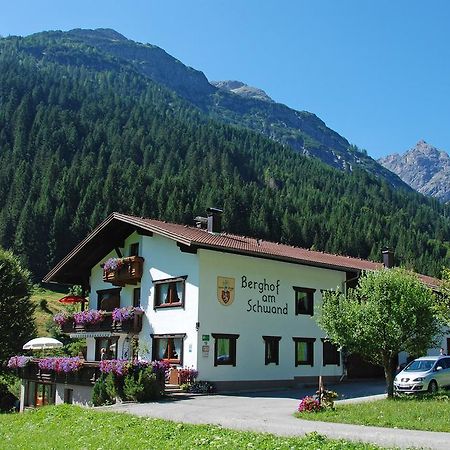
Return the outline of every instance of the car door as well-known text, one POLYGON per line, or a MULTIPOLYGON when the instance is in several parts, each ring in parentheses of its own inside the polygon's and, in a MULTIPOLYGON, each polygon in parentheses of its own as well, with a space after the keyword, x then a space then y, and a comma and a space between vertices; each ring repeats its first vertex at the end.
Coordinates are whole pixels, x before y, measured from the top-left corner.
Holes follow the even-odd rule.
POLYGON ((442 385, 450 386, 450 358, 444 358, 442 362, 443 364, 443 371, 442 369, 443 374, 443 378, 442 385))

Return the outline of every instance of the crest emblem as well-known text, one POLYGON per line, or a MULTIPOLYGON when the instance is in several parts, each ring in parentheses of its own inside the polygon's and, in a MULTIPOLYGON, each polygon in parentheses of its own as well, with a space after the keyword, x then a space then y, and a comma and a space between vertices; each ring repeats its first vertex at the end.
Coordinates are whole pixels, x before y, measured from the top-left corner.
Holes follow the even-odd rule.
POLYGON ((221 277, 217 277, 217 298, 220 303, 225 306, 228 306, 232 304, 234 300, 235 282, 235 278, 221 277))

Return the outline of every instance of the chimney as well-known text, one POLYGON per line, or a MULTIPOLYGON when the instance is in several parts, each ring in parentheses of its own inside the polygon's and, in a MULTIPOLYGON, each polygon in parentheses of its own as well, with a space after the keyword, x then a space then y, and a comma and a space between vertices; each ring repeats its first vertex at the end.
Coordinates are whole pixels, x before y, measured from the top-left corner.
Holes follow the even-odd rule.
POLYGON ((383 263, 385 268, 390 268, 394 267, 394 252, 388 248, 386 248, 382 250, 383 259, 383 263))
POLYGON ((221 217, 223 210, 215 208, 208 208, 207 211, 207 231, 211 233, 221 233, 221 217))

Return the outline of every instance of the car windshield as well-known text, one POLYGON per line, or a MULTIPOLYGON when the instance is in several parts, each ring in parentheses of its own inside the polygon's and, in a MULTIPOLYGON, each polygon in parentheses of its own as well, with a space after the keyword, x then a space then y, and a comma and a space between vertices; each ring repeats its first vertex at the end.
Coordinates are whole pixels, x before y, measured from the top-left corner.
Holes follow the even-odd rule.
POLYGON ((415 360, 403 370, 406 371, 427 371, 431 369, 432 368, 435 361, 433 360, 415 360))

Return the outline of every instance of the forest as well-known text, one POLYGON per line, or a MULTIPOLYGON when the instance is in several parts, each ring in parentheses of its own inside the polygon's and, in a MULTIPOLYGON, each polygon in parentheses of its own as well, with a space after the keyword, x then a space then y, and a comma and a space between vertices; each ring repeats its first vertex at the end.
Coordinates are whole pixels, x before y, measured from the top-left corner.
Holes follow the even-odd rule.
POLYGON ((363 170, 338 171, 315 159, 303 156, 252 131, 215 122, 167 88, 146 78, 131 67, 87 45, 66 45, 41 37, 36 41, 11 37, 0 40, 0 246, 15 251, 38 280, 112 211, 188 224, 210 206, 224 208, 223 227, 226 231, 328 252, 380 260, 382 247, 388 246, 395 251, 397 263, 425 274, 439 276, 443 267, 450 264, 450 207, 407 189, 397 188, 363 170))

